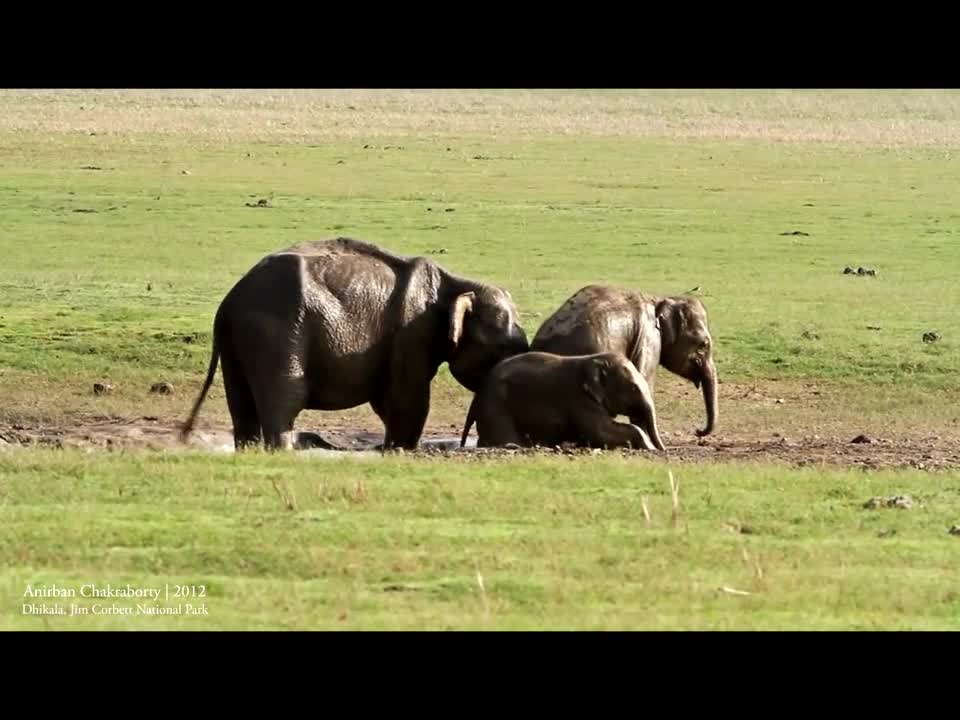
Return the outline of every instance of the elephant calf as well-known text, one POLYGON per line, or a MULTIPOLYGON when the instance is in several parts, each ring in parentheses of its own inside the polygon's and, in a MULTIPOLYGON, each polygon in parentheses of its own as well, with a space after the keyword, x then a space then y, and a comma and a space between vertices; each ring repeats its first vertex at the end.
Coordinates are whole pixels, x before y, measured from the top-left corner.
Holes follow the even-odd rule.
POLYGON ((613 353, 603 353, 581 356, 563 356, 541 352, 527 352, 502 361, 492 370, 475 396, 469 409, 461 439, 461 447, 465 446, 472 424, 477 423, 478 448, 514 444, 525 446, 551 446, 571 442, 581 446, 614 448, 631 446, 637 449, 665 449, 656 429, 655 411, 649 388, 644 378, 626 358, 613 353), (640 425, 616 422, 618 414, 636 418, 640 425))

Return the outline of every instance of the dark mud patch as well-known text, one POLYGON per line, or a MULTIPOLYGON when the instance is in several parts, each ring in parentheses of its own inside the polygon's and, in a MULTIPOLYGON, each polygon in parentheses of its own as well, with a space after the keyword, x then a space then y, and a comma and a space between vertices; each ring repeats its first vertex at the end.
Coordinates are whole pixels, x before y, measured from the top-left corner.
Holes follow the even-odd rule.
MULTIPOLYGON (((389 454, 430 457, 447 456, 464 462, 527 456, 597 457, 611 454, 677 463, 771 462, 797 467, 851 467, 863 469, 908 468, 930 471, 960 468, 960 439, 939 437, 898 441, 876 439, 870 443, 850 443, 850 435, 795 439, 754 440, 745 438, 674 439, 665 453, 639 450, 602 450, 567 446, 547 448, 476 448, 476 435, 469 436, 466 448, 460 448, 460 437, 428 429, 419 448, 414 451, 396 450, 389 454)), ((45 447, 83 449, 88 451, 137 450, 170 451, 196 450, 221 453, 234 453, 232 434, 228 428, 196 429, 185 443, 180 440, 178 425, 150 417, 136 419, 108 417, 57 426, 25 425, 0 425, 0 451, 45 447)), ((298 428, 297 451, 309 457, 343 456, 344 452, 370 458, 381 456, 382 432, 368 428, 326 427, 322 428, 298 428)))

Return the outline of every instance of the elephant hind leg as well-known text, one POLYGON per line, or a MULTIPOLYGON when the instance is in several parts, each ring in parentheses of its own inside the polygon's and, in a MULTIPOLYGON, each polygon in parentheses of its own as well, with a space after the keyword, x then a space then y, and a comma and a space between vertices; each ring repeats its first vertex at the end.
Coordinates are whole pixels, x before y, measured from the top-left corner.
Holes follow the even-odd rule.
POLYGON ((256 392, 257 407, 263 434, 264 446, 269 450, 293 450, 296 445, 296 435, 293 430, 294 422, 305 405, 308 394, 308 390, 305 378, 285 376, 274 379, 256 392))
POLYGON ((239 451, 251 446, 258 446, 261 441, 261 425, 254 396, 242 370, 233 358, 225 353, 221 359, 221 363, 226 399, 233 427, 235 449, 239 451))
POLYGON ((521 434, 514 420, 509 413, 503 411, 496 413, 478 413, 476 420, 477 443, 476 447, 480 448, 499 447, 514 445, 522 447, 531 445, 521 434))

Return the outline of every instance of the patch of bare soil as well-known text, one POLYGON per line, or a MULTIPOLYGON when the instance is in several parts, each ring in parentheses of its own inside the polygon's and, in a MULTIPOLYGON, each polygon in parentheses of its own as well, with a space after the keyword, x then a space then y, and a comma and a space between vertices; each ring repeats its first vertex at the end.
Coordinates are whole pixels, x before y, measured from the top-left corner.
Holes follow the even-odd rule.
MULTIPOLYGON (((410 455, 446 455, 463 460, 529 455, 548 455, 593 456, 614 452, 630 456, 658 458, 685 463, 762 461, 797 466, 824 466, 857 467, 864 469, 899 468, 939 470, 960 468, 960 438, 935 436, 892 439, 872 436, 866 440, 852 432, 842 437, 809 437, 760 440, 749 436, 705 438, 668 436, 666 453, 624 450, 607 451, 566 446, 555 448, 475 448, 476 437, 472 434, 463 450, 459 446, 459 437, 427 428, 421 448, 410 455)), ((93 451, 140 449, 169 451, 196 450, 229 453, 234 451, 230 428, 196 429, 185 444, 180 441, 176 424, 146 417, 135 421, 126 418, 106 417, 87 422, 54 426, 30 425, 0 425, 0 451, 33 447, 78 448, 93 451)), ((298 433, 298 450, 319 455, 338 455, 342 452, 375 452, 382 441, 382 433, 376 429, 351 427, 325 427, 317 432, 301 428, 298 433)))
POLYGON ((675 448, 667 448, 672 459, 689 462, 718 461, 748 461, 753 460, 774 461, 796 466, 824 465, 861 467, 865 469, 896 468, 908 467, 923 470, 934 470, 960 468, 960 442, 934 437, 903 440, 877 439, 868 444, 852 442, 850 437, 836 438, 818 438, 797 439, 715 441, 699 443, 695 441, 675 448))

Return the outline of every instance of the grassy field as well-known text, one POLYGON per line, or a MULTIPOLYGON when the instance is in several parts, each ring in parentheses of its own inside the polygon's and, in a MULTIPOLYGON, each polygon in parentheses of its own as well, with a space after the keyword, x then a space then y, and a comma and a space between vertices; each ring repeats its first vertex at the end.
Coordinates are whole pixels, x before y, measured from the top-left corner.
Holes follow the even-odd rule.
MULTIPOLYGON (((579 287, 596 281, 673 294, 697 286, 710 314, 722 384, 717 444, 776 436, 851 438, 862 431, 895 443, 935 438, 940 448, 960 448, 960 336, 956 188, 960 183, 960 92, 396 91, 78 91, 0 91, 0 428, 69 428, 104 419, 174 423, 185 416, 206 370, 213 314, 222 295, 264 254, 305 239, 348 234, 408 254, 429 254, 450 270, 510 288, 531 337, 542 320, 579 287), (176 388, 171 396, 150 395, 149 385, 165 379, 176 388), (845 266, 877 269, 877 277, 843 275, 845 266), (115 385, 109 396, 91 393, 97 380, 115 385)), ((960 472, 870 471, 746 463, 672 465, 638 457, 408 458, 320 460, 128 451, 105 454, 32 449, 0 453, 0 627, 385 628, 772 628, 957 627, 958 572, 950 561, 960 542, 946 530, 960 521, 960 472), (35 617, 20 611, 26 583, 206 584, 208 617, 35 617), (869 496, 907 494, 924 505, 908 510, 863 510, 869 496), (682 528, 670 525, 669 467, 681 478, 682 528), (650 499, 653 525, 645 525, 640 498, 650 499), (733 519, 750 525, 749 535, 724 528, 733 519), (753 593, 746 597, 717 590, 724 585, 753 593), (284 486, 297 497, 288 510, 284 486)), ((697 391, 661 370, 657 387, 658 415, 675 444, 690 443, 704 413, 697 391)), ((435 434, 458 434, 470 396, 443 369, 436 379, 428 428, 435 434)), ((299 426, 381 428, 367 407, 334 414, 304 413, 299 426)), ((198 422, 202 428, 229 428, 221 387, 215 386, 198 422)))
POLYGON ((924 473, 798 470, 718 465, 675 468, 680 513, 675 527, 668 471, 659 463, 620 457, 514 459, 511 463, 433 459, 307 460, 300 458, 81 456, 39 450, 2 459, 4 493, 0 624, 22 629, 271 629, 960 629, 960 598, 956 565, 957 539, 947 534, 960 478, 934 482, 924 473), (103 615, 104 607, 136 608, 136 600, 79 597, 81 587, 95 583, 102 587, 162 588, 187 585, 205 596, 141 601, 143 606, 206 608, 206 615, 103 615), (87 607, 89 616, 23 616, 22 603, 87 607), (911 509, 863 509, 866 499, 908 493, 918 505, 911 509), (28 584, 72 588, 77 598, 22 598, 28 584))

